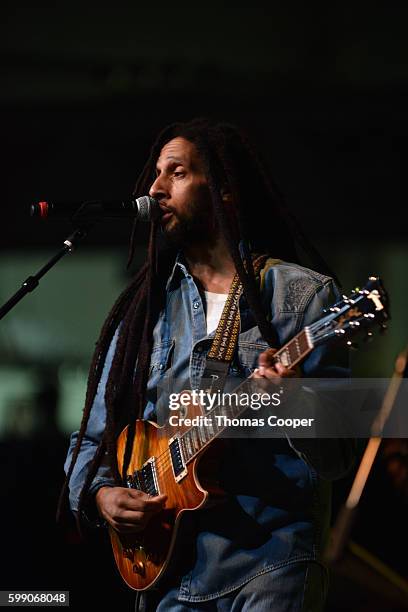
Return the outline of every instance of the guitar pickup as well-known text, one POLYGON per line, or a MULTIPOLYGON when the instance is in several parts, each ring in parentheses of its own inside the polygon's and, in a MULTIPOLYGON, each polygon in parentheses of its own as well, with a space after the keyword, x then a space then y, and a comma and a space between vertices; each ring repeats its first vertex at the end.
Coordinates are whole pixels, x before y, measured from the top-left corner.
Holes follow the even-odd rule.
POLYGON ((175 480, 178 482, 182 480, 187 474, 187 470, 183 454, 180 437, 176 436, 169 439, 169 448, 171 460, 171 463, 175 480))
POLYGON ((128 475, 126 482, 128 488, 133 488, 149 494, 149 495, 156 496, 160 494, 155 463, 155 457, 150 457, 140 470, 136 470, 132 475, 128 475))

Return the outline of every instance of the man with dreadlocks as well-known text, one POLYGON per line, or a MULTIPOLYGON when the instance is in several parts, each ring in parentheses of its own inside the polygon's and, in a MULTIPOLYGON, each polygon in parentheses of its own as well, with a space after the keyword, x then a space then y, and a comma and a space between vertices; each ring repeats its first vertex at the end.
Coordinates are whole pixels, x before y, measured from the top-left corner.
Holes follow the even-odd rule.
MULTIPOLYGON (((160 203, 162 219, 152 223, 147 262, 117 301, 103 326, 90 370, 84 414, 80 430, 73 434, 66 465, 67 479, 62 500, 69 486, 71 507, 81 525, 93 512, 121 534, 144 530, 151 517, 166 506, 166 495, 152 497, 141 491, 124 487, 116 460, 116 437, 126 424, 133 424, 137 418, 156 420, 160 402, 159 391, 172 381, 179 381, 179 390, 188 382, 191 389, 199 389, 212 339, 233 280, 237 274, 243 289, 239 302, 240 329, 238 343, 228 374, 227 384, 248 376, 274 381, 293 376, 313 377, 346 375, 346 361, 343 352, 322 347, 314 350, 296 373, 273 361, 274 351, 320 315, 323 308, 339 296, 331 277, 285 261, 296 261, 296 240, 324 272, 324 263, 302 234, 242 133, 233 126, 200 119, 169 126, 160 134, 136 187, 136 196, 148 193, 160 203), (254 256, 264 255, 260 271, 254 270, 254 256)), ((225 446, 217 478, 226 493, 223 502, 188 515, 182 552, 156 590, 138 599, 139 609, 164 611, 211 610, 285 611, 322 609, 327 588, 326 572, 321 557, 329 519, 330 481, 343 475, 352 461, 352 447, 347 440, 293 440, 287 437, 276 439, 230 439, 225 446)), ((135 428, 127 441, 125 464, 129 461, 135 428)))

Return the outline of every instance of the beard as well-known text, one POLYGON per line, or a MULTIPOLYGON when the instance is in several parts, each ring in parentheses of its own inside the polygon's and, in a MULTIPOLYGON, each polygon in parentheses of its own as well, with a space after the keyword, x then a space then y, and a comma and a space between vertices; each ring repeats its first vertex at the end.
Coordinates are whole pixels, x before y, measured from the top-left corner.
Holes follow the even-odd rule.
POLYGON ((188 212, 181 213, 177 212, 173 212, 173 216, 161 230, 166 243, 170 246, 178 248, 182 248, 193 244, 213 242, 217 234, 211 203, 206 204, 196 201, 190 203, 187 208, 188 212))

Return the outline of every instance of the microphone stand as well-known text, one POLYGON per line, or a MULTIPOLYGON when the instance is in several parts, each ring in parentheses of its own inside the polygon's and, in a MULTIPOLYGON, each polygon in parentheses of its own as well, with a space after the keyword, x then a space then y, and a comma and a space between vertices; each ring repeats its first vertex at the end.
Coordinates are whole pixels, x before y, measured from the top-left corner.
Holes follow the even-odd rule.
POLYGON ((64 241, 64 247, 56 254, 35 274, 27 278, 23 283, 21 287, 4 305, 0 307, 0 320, 18 303, 22 300, 24 296, 33 291, 39 284, 39 280, 65 255, 72 252, 82 239, 86 237, 92 228, 94 223, 87 222, 82 224, 64 241))

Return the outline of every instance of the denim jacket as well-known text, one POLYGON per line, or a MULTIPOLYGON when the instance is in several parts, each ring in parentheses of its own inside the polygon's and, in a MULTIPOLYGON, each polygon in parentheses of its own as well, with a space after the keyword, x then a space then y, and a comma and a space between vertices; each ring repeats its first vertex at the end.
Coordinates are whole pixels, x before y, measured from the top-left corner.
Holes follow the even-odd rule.
MULTIPOLYGON (((186 601, 206 601, 232 591, 256 576, 296 561, 319 561, 327 533, 330 510, 330 480, 343 476, 352 461, 352 449, 348 440, 332 440, 321 449, 316 441, 281 439, 228 439, 228 451, 223 458, 218 479, 227 494, 226 502, 210 508, 190 513, 188 530, 192 538, 187 545, 190 555, 183 555, 184 563, 180 578, 179 599, 186 601)), ((198 289, 180 255, 167 282, 166 304, 155 325, 145 417, 153 421, 171 383, 171 391, 199 387, 212 337, 206 333, 205 307, 198 289)), ((323 308, 338 300, 338 291, 331 278, 297 265, 281 262, 265 268, 262 286, 263 305, 282 346, 307 325, 319 318, 323 308)), ((78 508, 78 501, 88 468, 104 430, 106 413, 104 391, 116 345, 117 331, 109 349, 85 436, 70 482, 70 504, 75 513, 78 508)), ((236 356, 231 365, 227 384, 248 376, 256 367, 259 353, 269 347, 261 336, 243 294, 240 300, 241 325, 236 356)), ((303 377, 332 377, 348 375, 347 360, 343 353, 322 345, 312 351, 302 365, 303 377)), ((106 460, 101 465, 89 491, 93 495, 101 486, 113 484, 106 460)), ((68 470, 78 433, 72 433, 66 464, 68 470)))

